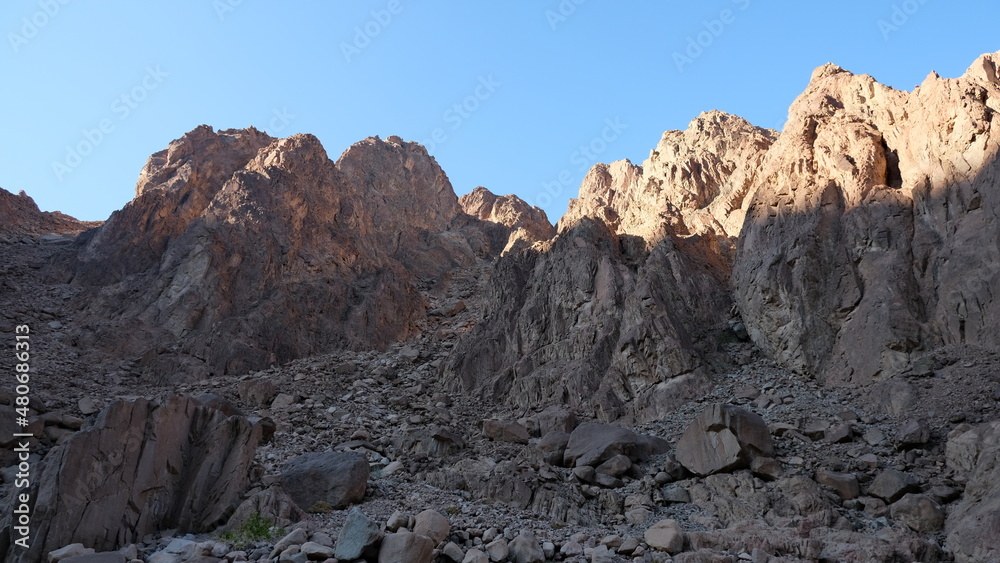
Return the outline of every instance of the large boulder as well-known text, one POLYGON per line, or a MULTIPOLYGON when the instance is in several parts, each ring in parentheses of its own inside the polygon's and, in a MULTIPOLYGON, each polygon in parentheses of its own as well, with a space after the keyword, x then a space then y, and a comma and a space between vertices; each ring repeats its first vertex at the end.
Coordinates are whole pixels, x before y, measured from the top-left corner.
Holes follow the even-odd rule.
POLYGON ((735 406, 722 404, 713 404, 706 408, 686 429, 676 445, 676 459, 686 468, 693 473, 704 476, 749 467, 755 457, 774 457, 774 449, 766 423, 759 415, 735 406))
POLYGON ((630 430, 614 425, 598 423, 585 423, 576 427, 570 435, 564 454, 564 465, 569 467, 580 466, 596 466, 618 455, 624 455, 633 461, 641 461, 649 456, 665 452, 667 444, 665 440, 654 436, 637 434, 630 430))
MULTIPOLYGON (((11 549, 14 534, 9 516, 4 521, 0 552, 40 561, 49 551, 77 542, 100 551, 110 551, 141 540, 145 535, 165 528, 189 532, 207 532, 226 522, 248 484, 250 468, 263 435, 263 424, 242 416, 230 416, 191 397, 174 395, 160 401, 141 399, 115 401, 99 413, 93 424, 47 454, 30 491, 33 502, 31 547, 25 552, 11 549)), ((10 515, 15 507, 11 506, 3 514, 10 515)))
POLYGON ((322 507, 317 503, 325 503, 336 510, 361 501, 364 497, 370 472, 370 467, 364 454, 356 452, 314 452, 301 455, 293 459, 285 466, 280 478, 281 485, 298 505, 308 511, 313 511, 322 507))

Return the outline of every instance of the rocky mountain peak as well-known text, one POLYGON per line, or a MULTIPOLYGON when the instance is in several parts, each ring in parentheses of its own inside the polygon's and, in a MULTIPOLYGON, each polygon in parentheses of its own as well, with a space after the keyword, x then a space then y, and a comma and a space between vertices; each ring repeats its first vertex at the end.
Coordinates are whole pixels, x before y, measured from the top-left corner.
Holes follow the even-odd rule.
POLYGON ((458 199, 459 203, 464 212, 482 221, 487 221, 504 225, 513 231, 504 247, 508 248, 520 239, 530 243, 547 240, 554 236, 555 230, 542 209, 530 205, 516 195, 497 196, 484 187, 480 186, 458 199))

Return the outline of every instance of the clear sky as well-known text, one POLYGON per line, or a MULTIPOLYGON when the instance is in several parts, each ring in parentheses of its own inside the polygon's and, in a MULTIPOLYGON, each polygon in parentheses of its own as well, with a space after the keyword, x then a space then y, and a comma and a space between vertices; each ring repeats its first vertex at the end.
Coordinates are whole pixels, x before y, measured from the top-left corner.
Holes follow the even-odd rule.
POLYGON ((879 0, 828 2, 766 2, 762 0, 710 0, 701 2, 580 0, 421 2, 410 0, 266 2, 262 0, 179 0, 171 2, 52 0, 6 0, 0 22, 0 63, 5 79, 0 99, 0 188, 31 194, 43 210, 59 210, 86 220, 103 219, 132 198, 136 177, 149 155, 202 123, 220 129, 253 126, 280 137, 302 132, 315 133, 334 160, 352 143, 374 134, 423 142, 444 168, 460 196, 480 184, 499 194, 515 193, 546 210, 553 222, 562 214, 590 165, 625 158, 641 163, 666 129, 682 129, 701 111, 717 109, 740 115, 758 125, 780 129, 791 101, 804 89, 813 68, 830 61, 898 88, 910 89, 934 69, 947 78, 957 76, 981 53, 1000 50, 995 1, 879 0))

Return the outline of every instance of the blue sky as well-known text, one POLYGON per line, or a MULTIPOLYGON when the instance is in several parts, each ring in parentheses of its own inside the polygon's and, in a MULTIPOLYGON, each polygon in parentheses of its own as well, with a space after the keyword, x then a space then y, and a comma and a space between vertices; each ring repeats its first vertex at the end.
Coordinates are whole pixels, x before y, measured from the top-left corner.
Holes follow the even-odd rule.
POLYGON ((59 210, 89 221, 105 218, 132 198, 136 178, 147 157, 201 123, 220 129, 253 126, 280 137, 302 132, 315 133, 334 160, 352 143, 371 135, 396 135, 426 144, 449 176, 458 195, 482 185, 499 194, 514 193, 544 208, 554 222, 564 211, 590 164, 628 158, 641 163, 666 129, 682 129, 701 111, 717 109, 743 116, 759 126, 780 128, 793 98, 803 90, 814 67, 830 61, 899 88, 911 89, 933 69, 947 77, 959 76, 980 53, 1000 50, 992 22, 995 2, 926 0, 814 2, 765 2, 761 0, 711 0, 697 3, 590 0, 545 0, 534 2, 418 2, 411 0, 266 2, 259 0, 183 0, 168 2, 52 0, 7 0, 1 20, 0 64, 6 77, 0 105, 4 134, 0 139, 0 188, 27 191, 43 210, 59 210))

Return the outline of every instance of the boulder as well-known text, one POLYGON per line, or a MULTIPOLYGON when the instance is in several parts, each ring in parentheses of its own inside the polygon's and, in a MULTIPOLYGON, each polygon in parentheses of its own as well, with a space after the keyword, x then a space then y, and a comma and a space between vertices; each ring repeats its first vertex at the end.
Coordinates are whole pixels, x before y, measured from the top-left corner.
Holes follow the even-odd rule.
POLYGON ((523 444, 527 444, 530 440, 530 436, 527 430, 517 422, 491 419, 483 422, 483 432, 486 437, 497 441, 523 444))
POLYGON ((570 439, 570 435, 564 432, 556 430, 545 433, 535 446, 541 453, 544 461, 552 465, 562 465, 564 460, 565 451, 570 439))
POLYGON ((945 511, 927 495, 908 493, 891 505, 890 512, 892 518, 901 521, 913 530, 919 533, 930 534, 935 533, 943 527, 945 518, 945 511))
POLYGON ((356 452, 315 452, 301 455, 291 460, 284 468, 280 478, 281 486, 296 503, 307 511, 313 510, 317 503, 324 502, 335 508, 344 508, 362 500, 366 491, 370 470, 367 460, 363 454, 356 452))
POLYGON ((518 536, 509 542, 508 547, 509 552, 508 557, 514 563, 544 563, 546 558, 543 549, 534 534, 529 531, 522 531, 518 536))
POLYGON ((967 480, 964 493, 958 503, 950 507, 946 522, 947 546, 954 553, 956 561, 965 562, 1000 560, 1000 421, 992 421, 967 430, 948 441, 948 463, 950 467, 972 467, 963 474, 963 479, 967 480))
POLYGON ((894 441, 896 449, 901 450, 905 450, 915 448, 926 444, 930 441, 931 435, 931 430, 929 425, 926 420, 920 419, 908 419, 897 431, 894 441))
POLYGON ((868 488, 867 494, 883 499, 888 503, 892 503, 898 500, 906 493, 919 491, 919 481, 911 474, 902 472, 896 469, 888 468, 879 473, 871 483, 868 488))
MULTIPOLYGON (((46 455, 32 487, 34 535, 31 546, 23 556, 41 561, 46 553, 72 543, 81 543, 99 551, 110 551, 140 540, 147 534, 168 528, 192 533, 210 531, 225 523, 249 482, 251 465, 264 432, 261 425, 241 416, 230 416, 189 396, 172 395, 158 402, 145 399, 115 401, 99 413, 92 427, 82 430, 46 455)), ((11 522, 8 516, 3 523, 4 533, 0 535, 0 553, 10 550, 11 522)))
POLYGON ((571 434, 564 456, 564 464, 569 467, 586 465, 596 466, 617 455, 625 455, 632 459, 638 459, 643 450, 637 447, 639 436, 630 430, 613 425, 597 423, 585 423, 576 427, 571 434))
POLYGON ((433 553, 435 545, 434 540, 422 535, 411 532, 403 531, 386 535, 381 544, 378 556, 378 563, 430 563, 434 557, 433 553))
POLYGON ((703 476, 749 467, 754 457, 774 457, 774 449, 766 423, 760 416, 741 408, 730 405, 715 404, 706 408, 688 427, 677 442, 676 453, 677 460, 692 473, 703 476))
POLYGON ((684 547, 684 534, 676 520, 666 519, 658 522, 644 532, 644 538, 647 544, 653 549, 666 552, 670 554, 675 554, 681 552, 684 547))
POLYGON ((423 511, 416 515, 413 531, 418 534, 431 538, 435 542, 435 546, 443 542, 448 536, 451 530, 451 524, 449 520, 439 512, 435 510, 429 509, 423 511))
POLYGON ((381 537, 381 529, 377 522, 370 519, 357 507, 353 507, 349 513, 345 522, 338 535, 333 556, 340 560, 350 561, 360 558, 369 547, 375 545, 381 537))
POLYGON ((853 474, 849 474, 830 471, 821 469, 816 472, 815 480, 820 484, 831 488, 844 500, 856 499, 860 494, 860 487, 857 477, 853 474))

